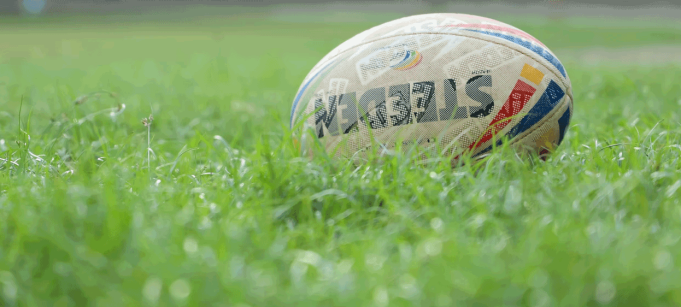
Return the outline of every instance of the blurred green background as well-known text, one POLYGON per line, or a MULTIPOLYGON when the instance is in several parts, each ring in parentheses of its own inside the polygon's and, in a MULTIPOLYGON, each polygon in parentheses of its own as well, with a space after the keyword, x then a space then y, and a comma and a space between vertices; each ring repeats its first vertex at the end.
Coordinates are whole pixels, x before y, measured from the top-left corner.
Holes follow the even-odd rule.
MULTIPOLYGON (((198 120, 208 131, 249 143, 254 134, 271 130, 271 121, 253 121, 250 116, 285 116, 298 86, 311 67, 325 54, 343 41, 368 28, 407 15, 389 6, 374 5, 365 10, 360 6, 327 6, 309 7, 292 5, 268 7, 206 6, 145 9, 135 15, 122 11, 94 14, 54 14, 45 16, 4 17, 0 23, 0 60, 3 70, 0 80, 2 99, 6 101, 23 97, 33 105, 33 126, 40 129, 61 112, 71 113, 74 98, 100 89, 125 95, 132 110, 147 113, 153 110, 164 115, 156 118, 173 129, 157 131, 163 139, 181 135, 186 124, 198 120), (221 126, 224 114, 236 108, 252 114, 240 116, 237 126, 221 126)), ((618 18, 615 10, 612 16, 582 17, 589 9, 579 7, 571 11, 551 9, 540 11, 547 14, 504 14, 504 6, 490 8, 464 5, 460 10, 491 11, 487 15, 521 28, 544 42, 573 70, 587 68, 591 65, 631 66, 652 64, 665 65, 679 61, 677 43, 681 41, 681 21, 671 19, 661 22, 650 16, 618 18)), ((17 125, 8 119, 17 117, 19 108, 9 107, 1 111, 10 114, 0 124, 6 130, 17 125)), ((414 13, 438 12, 439 7, 417 6, 414 13)), ((96 110, 103 105, 89 104, 78 108, 85 113, 96 110)), ((456 12, 458 6, 441 8, 456 12)), ((407 5, 401 11, 415 7, 407 5)))

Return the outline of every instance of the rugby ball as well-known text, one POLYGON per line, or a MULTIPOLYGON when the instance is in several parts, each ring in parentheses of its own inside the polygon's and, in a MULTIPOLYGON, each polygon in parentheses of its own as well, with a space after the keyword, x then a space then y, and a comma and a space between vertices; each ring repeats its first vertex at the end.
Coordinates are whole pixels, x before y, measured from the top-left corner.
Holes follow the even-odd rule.
POLYGON ((294 98, 291 113, 291 126, 306 129, 322 144, 327 152, 337 157, 350 157, 374 148, 390 149, 401 143, 401 148, 417 147, 451 156, 454 162, 463 152, 478 157, 488 152, 506 138, 516 150, 544 155, 554 150, 564 138, 573 110, 571 82, 563 65, 547 47, 531 35, 510 25, 491 19, 472 15, 443 13, 411 16, 385 23, 358 34, 331 51, 307 75, 294 98))

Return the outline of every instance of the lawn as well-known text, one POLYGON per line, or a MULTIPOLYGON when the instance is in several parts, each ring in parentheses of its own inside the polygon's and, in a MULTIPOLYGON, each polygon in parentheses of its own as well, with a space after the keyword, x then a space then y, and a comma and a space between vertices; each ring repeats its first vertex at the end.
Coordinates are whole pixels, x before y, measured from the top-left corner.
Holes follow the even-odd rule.
MULTIPOLYGON (((451 169, 446 160, 416 167, 405 154, 358 166, 319 155, 312 159, 301 156, 292 144, 288 123, 291 102, 306 73, 332 48, 362 30, 403 15, 395 13, 351 15, 353 22, 280 10, 265 11, 222 7, 130 15, 52 16, 41 18, 5 18, 0 21, 0 305, 5 306, 596 306, 681 306, 681 111, 680 62, 648 67, 630 61, 619 65, 584 65, 575 60, 564 62, 574 86, 575 112, 565 141, 548 160, 519 160, 509 148, 500 148, 483 161, 451 169), (150 127, 141 121, 153 114, 150 127)), ((522 17, 490 16, 524 29, 556 51, 595 47, 616 48, 674 45, 681 41, 681 25, 630 19, 522 17)))

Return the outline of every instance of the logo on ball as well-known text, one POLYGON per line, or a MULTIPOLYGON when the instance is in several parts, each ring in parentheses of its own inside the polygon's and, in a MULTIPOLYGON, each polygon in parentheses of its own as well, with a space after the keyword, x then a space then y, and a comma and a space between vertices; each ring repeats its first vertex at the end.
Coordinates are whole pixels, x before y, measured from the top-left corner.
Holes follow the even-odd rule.
POLYGON ((390 62, 390 67, 395 70, 407 70, 412 68, 418 65, 423 59, 422 54, 417 51, 413 50, 403 50, 399 52, 396 52, 390 62))

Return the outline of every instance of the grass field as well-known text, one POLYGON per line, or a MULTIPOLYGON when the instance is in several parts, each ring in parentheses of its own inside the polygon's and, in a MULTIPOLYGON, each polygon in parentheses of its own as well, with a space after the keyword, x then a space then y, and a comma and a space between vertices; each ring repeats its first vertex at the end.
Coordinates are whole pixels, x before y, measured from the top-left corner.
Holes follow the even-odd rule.
MULTIPOLYGON (((301 157, 292 146, 287 122, 292 99, 304 76, 326 52, 358 32, 402 15, 351 14, 355 22, 324 21, 323 14, 264 13, 254 10, 220 8, 128 16, 50 16, 43 18, 4 18, 0 22, 0 306, 592 306, 681 306, 681 111, 680 62, 648 67, 630 61, 615 65, 583 65, 577 60, 563 61, 574 85, 575 113, 565 141, 547 161, 518 159, 508 148, 501 148, 482 162, 451 170, 446 162, 417 167, 401 155, 357 167, 320 156, 311 160, 301 157), (149 128, 140 122, 152 113, 153 121, 149 128)), ((610 18, 552 19, 490 15, 528 31, 568 60, 568 50, 597 47, 609 49, 669 45, 681 43, 679 23, 610 18)))

